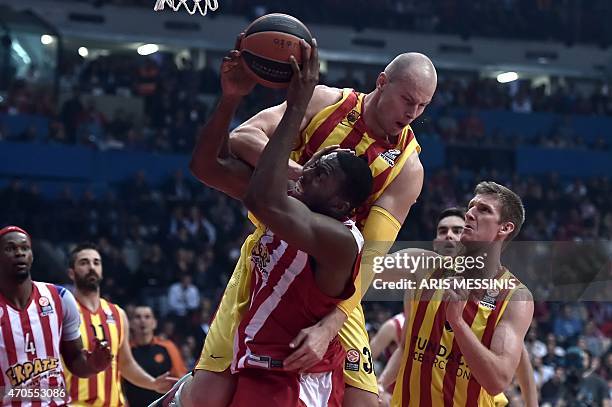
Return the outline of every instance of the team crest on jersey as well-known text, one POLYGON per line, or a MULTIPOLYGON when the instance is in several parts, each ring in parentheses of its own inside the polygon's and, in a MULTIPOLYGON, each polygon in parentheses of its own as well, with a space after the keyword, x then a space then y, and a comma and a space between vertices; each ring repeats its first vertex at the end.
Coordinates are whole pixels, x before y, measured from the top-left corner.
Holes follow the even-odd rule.
POLYGON ((258 271, 264 275, 264 277, 267 277, 266 267, 270 263, 271 258, 266 245, 260 239, 253 248, 251 252, 251 260, 254 265, 258 271))
POLYGON ((396 159, 398 158, 401 153, 401 151, 397 149, 392 149, 381 153, 379 155, 389 166, 394 167, 396 159))
POLYGON ((348 122, 352 124, 356 122, 358 119, 360 115, 360 113, 354 110, 352 110, 352 111, 348 113, 347 118, 348 122))
POLYGON ((345 126, 352 127, 359 118, 360 117, 360 113, 356 110, 352 110, 347 114, 346 118, 341 121, 341 124, 345 126))
POLYGON ((46 316, 51 314, 55 312, 54 311, 49 299, 45 296, 41 296, 38 301, 38 303, 40 307, 40 315, 42 316, 46 316))

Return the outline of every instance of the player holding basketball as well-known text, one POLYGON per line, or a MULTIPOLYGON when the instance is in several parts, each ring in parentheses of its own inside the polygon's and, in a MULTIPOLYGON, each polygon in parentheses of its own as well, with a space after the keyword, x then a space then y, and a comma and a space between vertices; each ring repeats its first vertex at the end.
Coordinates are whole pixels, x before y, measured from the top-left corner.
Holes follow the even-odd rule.
MULTIPOLYGON (((348 216, 368 198, 372 187, 372 176, 367 162, 344 150, 327 151, 305 167, 303 174, 287 194, 288 175, 284 168, 299 132, 299 127, 318 78, 318 58, 316 44, 309 58, 310 49, 302 42, 303 71, 293 59, 294 75, 287 94, 287 108, 271 141, 267 145, 252 176, 250 166, 230 156, 223 146, 229 136, 220 132, 207 132, 206 146, 201 149, 208 170, 202 181, 216 187, 233 189, 232 197, 241 199, 265 230, 249 255, 253 276, 249 308, 243 316, 235 337, 232 370, 239 377, 231 406, 269 406, 288 407, 300 405, 309 407, 342 406, 344 352, 337 337, 332 339, 322 362, 304 372, 283 370, 283 361, 292 351, 289 345, 300 330, 320 321, 343 299, 349 298, 354 292, 354 282, 359 266, 359 254, 363 245, 363 237, 348 216), (213 175, 216 167, 225 172, 229 184, 223 187, 213 175)), ((221 71, 226 74, 237 62, 227 57, 221 71)), ((175 405, 183 405, 182 388, 175 394, 175 405)), ((218 117, 213 116, 206 127, 214 125, 218 117)))
MULTIPOLYGON (((435 252, 443 256, 457 256, 459 249, 459 243, 465 224, 465 212, 458 208, 448 208, 439 213, 436 229, 436 236, 433 241, 433 247, 435 252)), ((516 373, 523 397, 528 407, 537 406, 537 389, 533 375, 533 371, 526 348, 523 346, 521 357, 516 373)), ((399 349, 396 349, 379 378, 381 393, 385 390, 393 389, 400 365, 405 338, 404 338, 405 330, 400 333, 399 349)), ((501 393, 495 396, 495 406, 503 406, 509 403, 503 393, 501 393)), ((374 350, 374 343, 371 348, 374 350)))
MULTIPOLYGON (((475 189, 475 196, 470 202, 465 218, 466 223, 460 240, 465 250, 462 255, 484 258, 484 268, 471 267, 459 274, 451 270, 418 270, 415 274, 419 282, 424 279, 431 281, 442 278, 455 279, 491 279, 514 282, 499 290, 465 290, 460 288, 407 290, 405 304, 406 322, 401 365, 392 399, 392 406, 422 405, 475 406, 495 406, 494 397, 508 387, 517 369, 523 348, 523 341, 533 315, 533 303, 531 294, 501 263, 500 257, 504 245, 517 235, 524 221, 524 209, 520 198, 508 188, 492 182, 481 182, 475 189)), ((418 256, 423 250, 409 249, 404 252, 418 256)))
POLYGON ((0 406, 42 405, 67 405, 70 401, 60 357, 76 375, 87 378, 106 368, 111 360, 110 349, 96 340, 91 352, 84 351, 79 331, 79 318, 75 300, 71 293, 62 287, 47 283, 32 281, 30 272, 33 261, 31 238, 25 230, 15 226, 8 226, 0 229, 0 386, 2 399, 0 406))
POLYGON ((72 406, 100 405, 121 406, 125 405, 120 378, 124 378, 137 386, 162 393, 168 391, 176 381, 167 373, 154 378, 141 368, 133 357, 129 343, 129 324, 125 312, 118 306, 100 297, 100 283, 102 279, 102 259, 95 245, 84 242, 70 252, 68 275, 75 285, 75 296, 81 320, 80 332, 84 340, 85 348, 88 349, 100 339, 108 343, 111 350, 112 358, 110 365, 95 376, 83 379, 71 374, 72 370, 69 365, 66 373, 67 383, 72 399, 72 406))
MULTIPOLYGON (((366 240, 393 243, 408 212, 420 193, 423 180, 423 168, 418 157, 419 146, 409 124, 419 116, 431 100, 437 83, 436 72, 430 60, 422 54, 408 53, 396 57, 378 77, 375 90, 368 94, 322 86, 316 87, 299 129, 300 139, 291 155, 290 170, 295 180, 300 174, 302 167, 317 151, 335 145, 351 149, 367 159, 374 179, 374 187, 367 201, 357 212, 357 223, 366 240)), ((249 302, 250 273, 246 260, 262 231, 259 227, 243 244, 240 257, 212 324, 193 381, 183 389, 195 406, 226 406, 233 392, 233 384, 228 369, 234 353, 231 346, 236 328, 249 302), (215 389, 214 393, 200 391, 204 389, 215 389)), ((285 362, 287 367, 296 370, 305 369, 317 363, 324 354, 328 344, 341 328, 340 339, 345 349, 358 351, 361 363, 348 365, 345 375, 346 384, 345 406, 376 406, 378 389, 372 363, 361 305, 361 278, 357 278, 356 294, 342 303, 321 322, 301 332, 294 342, 296 350, 285 362)), ((287 107, 285 103, 260 112, 232 132, 229 143, 233 154, 254 166, 268 140, 273 134, 287 107)), ((230 57, 237 62, 222 76, 223 94, 214 114, 218 119, 219 126, 206 128, 210 132, 227 132, 226 122, 230 121, 242 97, 251 91, 255 83, 242 68, 239 51, 233 50, 230 57)), ((201 149, 206 144, 199 142, 194 150, 191 167, 196 177, 215 176, 228 194, 235 193, 225 171, 207 175, 201 149)), ((209 137, 203 133, 200 138, 209 137)))

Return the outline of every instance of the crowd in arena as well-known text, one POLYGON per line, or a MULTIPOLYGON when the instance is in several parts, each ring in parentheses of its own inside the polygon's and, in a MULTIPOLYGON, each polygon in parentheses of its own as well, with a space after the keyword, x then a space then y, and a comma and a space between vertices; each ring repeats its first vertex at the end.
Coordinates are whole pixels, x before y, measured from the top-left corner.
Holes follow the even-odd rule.
MULTIPOLYGON (((215 95, 219 90, 218 72, 210 67, 196 71, 188 60, 183 60, 178 66, 171 57, 144 60, 109 56, 64 68, 61 82, 73 91, 61 106, 55 107, 48 92, 42 92, 22 80, 14 81, 4 101, 0 102, 0 113, 16 114, 35 114, 49 119, 48 138, 39 141, 33 128, 29 128, 19 134, 10 134, 0 126, 0 139, 15 141, 38 141, 63 144, 80 144, 103 150, 113 149, 130 151, 189 152, 194 141, 198 127, 204 122, 213 102, 198 95, 215 95), (118 107, 110 116, 100 111, 91 95, 130 95, 143 99, 143 116, 139 117, 118 107)), ((475 77, 469 80, 442 74, 432 107, 414 125, 419 131, 420 137, 433 137, 449 144, 470 145, 491 145, 510 147, 518 145, 534 145, 555 148, 589 149, 603 151, 610 150, 611 143, 602 135, 588 140, 571 126, 571 115, 603 117, 612 114, 612 98, 607 83, 600 83, 590 95, 570 83, 547 91, 544 85, 533 87, 529 80, 503 85, 492 79, 475 77), (481 112, 494 110, 525 114, 533 112, 553 113, 558 115, 557 124, 536 137, 526 138, 520 134, 504 137, 498 133, 486 134, 481 112), (468 114, 459 113, 466 110, 468 114)), ((282 102, 283 93, 258 87, 242 106, 233 125, 237 124, 263 108, 282 102)), ((367 85, 375 82, 375 76, 370 75, 366 84, 350 74, 341 80, 327 81, 323 75, 322 82, 336 87, 351 87, 364 91, 370 89, 367 85)))

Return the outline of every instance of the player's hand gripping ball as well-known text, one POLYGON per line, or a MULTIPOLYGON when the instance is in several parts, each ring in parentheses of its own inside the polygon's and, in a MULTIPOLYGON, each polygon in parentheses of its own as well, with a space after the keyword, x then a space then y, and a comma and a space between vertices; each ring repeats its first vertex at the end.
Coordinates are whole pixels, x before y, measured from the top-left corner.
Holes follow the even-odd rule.
POLYGON ((294 17, 284 14, 275 13, 262 16, 251 23, 247 28, 240 42, 240 53, 247 72, 259 83, 264 86, 274 88, 286 88, 289 84, 293 73, 290 61, 291 54, 295 57, 301 70, 302 66, 302 53, 299 40, 304 39, 309 46, 313 45, 312 36, 307 27, 300 21, 294 17))

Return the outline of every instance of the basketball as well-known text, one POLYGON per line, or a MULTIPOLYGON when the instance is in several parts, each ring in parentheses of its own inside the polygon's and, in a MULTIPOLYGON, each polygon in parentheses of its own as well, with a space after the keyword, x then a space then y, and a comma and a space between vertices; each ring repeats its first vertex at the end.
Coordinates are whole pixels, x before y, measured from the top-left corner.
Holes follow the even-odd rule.
POLYGON ((289 59, 293 54, 301 68, 301 57, 300 40, 304 39, 312 47, 312 35, 306 26, 296 18, 286 14, 275 13, 262 16, 254 21, 247 27, 244 37, 241 42, 240 50, 242 55, 242 59, 249 73, 263 86, 274 88, 283 88, 288 86, 292 75, 292 70, 289 59))

